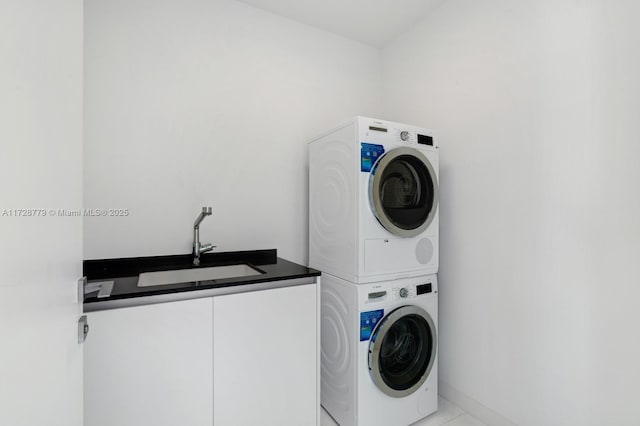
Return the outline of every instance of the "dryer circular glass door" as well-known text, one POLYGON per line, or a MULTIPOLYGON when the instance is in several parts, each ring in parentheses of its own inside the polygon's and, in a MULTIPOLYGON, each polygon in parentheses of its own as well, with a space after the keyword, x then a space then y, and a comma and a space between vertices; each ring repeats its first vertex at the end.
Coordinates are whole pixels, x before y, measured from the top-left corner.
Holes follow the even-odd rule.
POLYGON ((382 156, 376 163, 372 169, 369 184, 369 199, 374 214, 383 227, 393 234, 404 237, 412 237, 421 234, 431 223, 435 217, 438 201, 438 189, 437 178, 434 168, 424 154, 415 149, 403 147, 391 150, 382 156))
POLYGON ((386 394, 393 397, 404 397, 414 392, 424 383, 431 371, 436 357, 437 349, 437 335, 434 323, 430 315, 424 310, 416 306, 405 306, 396 309, 381 320, 373 333, 369 343, 368 361, 370 374, 372 379, 378 388, 386 394))

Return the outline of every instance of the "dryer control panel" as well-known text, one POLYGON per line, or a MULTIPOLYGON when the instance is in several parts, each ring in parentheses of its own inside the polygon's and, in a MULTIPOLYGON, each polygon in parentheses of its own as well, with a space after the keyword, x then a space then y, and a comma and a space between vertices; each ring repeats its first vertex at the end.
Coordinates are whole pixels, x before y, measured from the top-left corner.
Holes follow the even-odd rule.
POLYGON ((378 124, 369 126, 365 134, 369 138, 383 140, 386 142, 402 142, 410 144, 419 144, 433 146, 433 137, 429 135, 419 133, 411 129, 385 125, 381 122, 378 124))
POLYGON ((379 144, 390 144, 394 146, 411 145, 420 145, 426 148, 428 147, 437 149, 437 145, 432 133, 430 130, 410 125, 373 119, 360 118, 360 141, 364 143, 379 144))

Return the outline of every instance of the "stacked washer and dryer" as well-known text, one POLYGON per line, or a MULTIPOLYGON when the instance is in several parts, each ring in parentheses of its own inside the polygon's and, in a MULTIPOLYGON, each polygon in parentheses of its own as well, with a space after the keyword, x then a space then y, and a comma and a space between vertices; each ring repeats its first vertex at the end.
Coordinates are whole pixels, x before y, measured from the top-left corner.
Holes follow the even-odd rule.
POLYGON ((342 426, 406 426, 427 416, 437 410, 437 352, 438 192, 439 150, 430 130, 364 117, 357 117, 310 142, 310 266, 323 272, 321 288, 321 403, 330 415, 342 426))

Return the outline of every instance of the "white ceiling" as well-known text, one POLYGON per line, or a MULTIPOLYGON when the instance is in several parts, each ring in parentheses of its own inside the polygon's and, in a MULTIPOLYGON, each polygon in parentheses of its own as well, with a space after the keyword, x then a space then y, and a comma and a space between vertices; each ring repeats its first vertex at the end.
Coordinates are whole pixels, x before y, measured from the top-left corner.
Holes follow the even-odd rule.
POLYGON ((238 0, 244 3, 318 28, 354 39, 376 47, 382 47, 387 41, 391 40, 408 29, 445 0, 238 0))

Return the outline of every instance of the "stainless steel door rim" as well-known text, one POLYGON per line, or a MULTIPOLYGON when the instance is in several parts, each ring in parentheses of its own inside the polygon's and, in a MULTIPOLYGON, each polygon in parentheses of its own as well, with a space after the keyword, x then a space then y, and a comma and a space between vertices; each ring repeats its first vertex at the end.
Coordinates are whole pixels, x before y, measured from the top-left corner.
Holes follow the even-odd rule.
POLYGON ((382 319, 373 333, 369 344, 368 361, 370 375, 373 381, 380 390, 389 396, 399 398, 412 394, 423 385, 432 370, 437 354, 437 334, 435 324, 430 315, 423 309, 417 306, 412 305, 408 305, 396 309, 382 319), (427 364, 425 368, 421 366, 419 372, 420 376, 412 385, 402 389, 395 389, 388 384, 381 369, 380 360, 381 351, 385 338, 394 325, 401 319, 412 316, 417 317, 424 321, 429 333, 431 337, 431 348, 427 360, 427 364))
MULTIPOLYGON (((426 230, 433 221, 438 207, 439 198, 438 179, 434 167, 425 155, 417 149, 405 147, 391 149, 379 159, 373 166, 369 182, 369 199, 372 211, 377 219, 383 227, 393 234, 402 237, 413 237, 419 235, 426 230), (397 225, 388 215, 383 204, 382 193, 384 182, 382 177, 386 168, 403 156, 414 158, 425 168, 431 181, 430 183, 433 190, 433 200, 431 205, 425 206, 425 210, 428 209, 428 213, 423 221, 417 226, 408 229, 397 225)), ((418 181, 418 185, 428 185, 429 182, 418 181)), ((411 172, 415 179, 419 179, 419 177, 415 177, 415 172, 411 172)))

